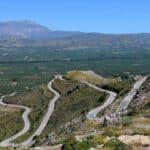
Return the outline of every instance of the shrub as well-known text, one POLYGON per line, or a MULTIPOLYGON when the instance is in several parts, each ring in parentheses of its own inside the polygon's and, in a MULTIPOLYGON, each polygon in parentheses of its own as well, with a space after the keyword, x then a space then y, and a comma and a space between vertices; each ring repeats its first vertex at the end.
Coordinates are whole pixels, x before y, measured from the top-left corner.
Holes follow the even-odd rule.
POLYGON ((116 139, 113 139, 104 144, 104 148, 106 149, 117 150, 130 150, 129 146, 123 143, 116 139))
POLYGON ((68 136, 67 138, 63 143, 63 145, 62 150, 87 150, 92 146, 92 142, 90 140, 86 140, 81 142, 76 141, 75 137, 72 135, 68 136))
POLYGON ((123 117, 122 124, 124 126, 128 126, 131 122, 131 120, 129 118, 125 117, 124 119, 123 117))

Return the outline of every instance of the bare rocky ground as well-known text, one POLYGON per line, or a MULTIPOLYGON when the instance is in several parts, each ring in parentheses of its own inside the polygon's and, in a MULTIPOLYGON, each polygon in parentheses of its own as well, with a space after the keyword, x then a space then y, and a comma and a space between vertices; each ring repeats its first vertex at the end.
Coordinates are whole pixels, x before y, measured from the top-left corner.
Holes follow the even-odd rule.
POLYGON ((149 136, 139 135, 135 135, 131 136, 127 135, 121 135, 123 136, 119 136, 118 139, 123 142, 127 144, 133 144, 146 145, 150 145, 150 137, 149 136))
POLYGON ((150 103, 150 76, 147 80, 139 90, 138 93, 132 101, 129 107, 129 110, 132 111, 138 111, 140 109, 144 108, 145 105, 150 103))

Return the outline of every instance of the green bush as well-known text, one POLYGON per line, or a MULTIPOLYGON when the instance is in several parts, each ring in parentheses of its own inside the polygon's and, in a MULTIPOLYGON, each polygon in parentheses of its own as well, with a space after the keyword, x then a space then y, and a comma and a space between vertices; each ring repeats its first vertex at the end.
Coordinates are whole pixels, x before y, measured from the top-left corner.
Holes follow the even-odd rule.
POLYGON ((93 144, 89 141, 87 140, 80 142, 75 140, 77 139, 73 138, 75 137, 71 135, 72 136, 70 136, 64 141, 62 150, 88 150, 92 145, 93 144))
POLYGON ((122 96, 130 90, 132 85, 132 81, 128 80, 123 80, 125 81, 115 82, 117 83, 112 83, 105 85, 102 86, 102 88, 116 92, 118 95, 118 96, 122 96))
POLYGON ((113 139, 111 140, 106 143, 105 143, 103 148, 105 149, 116 150, 130 150, 129 146, 123 143, 116 139, 113 139))
POLYGON ((123 126, 127 126, 131 123, 131 119, 127 117, 126 117, 122 119, 122 124, 123 126))
POLYGON ((118 134, 112 130, 104 130, 106 131, 102 134, 105 136, 107 136, 111 137, 116 136, 114 137, 118 136, 118 134))

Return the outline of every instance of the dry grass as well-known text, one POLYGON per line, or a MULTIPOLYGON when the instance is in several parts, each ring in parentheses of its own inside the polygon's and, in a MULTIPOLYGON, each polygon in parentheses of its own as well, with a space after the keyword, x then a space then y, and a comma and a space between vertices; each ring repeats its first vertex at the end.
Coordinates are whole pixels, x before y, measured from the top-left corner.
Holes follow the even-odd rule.
POLYGON ((32 110, 38 102, 40 98, 44 100, 42 97, 44 97, 51 98, 52 96, 51 92, 48 90, 46 86, 43 85, 38 88, 33 89, 33 90, 25 92, 21 94, 17 95, 16 96, 5 99, 6 102, 14 104, 23 105, 30 107, 32 110))
POLYGON ((7 107, 0 107, 0 141, 1 141, 15 134, 21 130, 23 126, 22 113, 23 112, 19 109, 14 109, 7 107))
POLYGON ((117 81, 114 79, 108 79, 103 77, 99 75, 98 75, 92 71, 77 71, 76 70, 68 72, 65 76, 65 78, 70 79, 81 81, 85 81, 90 82, 94 84, 102 85, 106 85, 110 83, 114 83, 117 81))
POLYGON ((1 146, 0 150, 32 150, 29 148, 24 148, 20 147, 16 148, 10 148, 12 147, 8 148, 2 148, 1 146))
POLYGON ((13 112, 17 112, 21 111, 17 108, 13 107, 1 106, 0 107, 0 112, 4 112, 2 111, 6 112, 10 112, 9 113, 13 112))
POLYGON ((86 120, 85 123, 85 124, 88 129, 97 128, 99 127, 99 123, 95 121, 90 120, 86 120))
POLYGON ((138 117, 139 118, 135 118, 134 117, 133 122, 138 123, 145 124, 149 124, 150 126, 150 118, 138 117))

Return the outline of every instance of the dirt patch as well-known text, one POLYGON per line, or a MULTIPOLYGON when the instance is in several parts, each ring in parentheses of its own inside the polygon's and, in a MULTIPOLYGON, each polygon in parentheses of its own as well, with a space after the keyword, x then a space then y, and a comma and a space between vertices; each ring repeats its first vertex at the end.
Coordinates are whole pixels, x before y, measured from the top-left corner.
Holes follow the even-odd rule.
POLYGON ((92 71, 79 71, 76 70, 68 72, 65 76, 65 78, 70 79, 76 80, 79 81, 85 81, 96 84, 101 85, 106 85, 111 83, 115 83, 116 81, 116 79, 112 79, 104 78, 104 77, 99 75, 92 71))
POLYGON ((150 136, 138 135, 128 136, 130 135, 122 135, 118 137, 118 141, 119 140, 124 143, 127 144, 131 145, 134 144, 146 145, 150 145, 150 136))
POLYGON ((0 113, 6 112, 10 112, 8 113, 13 112, 19 112, 21 110, 19 108, 15 108, 14 106, 14 108, 5 106, 0 106, 0 113))

